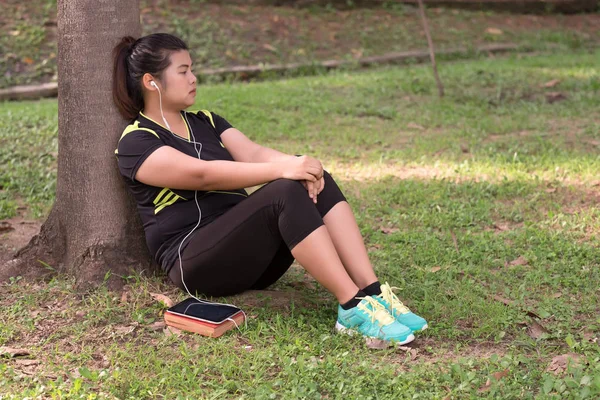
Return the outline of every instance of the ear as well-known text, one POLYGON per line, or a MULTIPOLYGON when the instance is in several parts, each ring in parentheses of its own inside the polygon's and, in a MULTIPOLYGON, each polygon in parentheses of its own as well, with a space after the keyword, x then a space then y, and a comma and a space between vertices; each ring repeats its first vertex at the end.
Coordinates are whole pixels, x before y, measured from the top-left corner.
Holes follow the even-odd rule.
POLYGON ((156 87, 152 86, 151 83, 153 80, 158 85, 159 83, 151 74, 147 73, 145 73, 142 78, 142 84, 145 90, 152 91, 157 91, 156 87))

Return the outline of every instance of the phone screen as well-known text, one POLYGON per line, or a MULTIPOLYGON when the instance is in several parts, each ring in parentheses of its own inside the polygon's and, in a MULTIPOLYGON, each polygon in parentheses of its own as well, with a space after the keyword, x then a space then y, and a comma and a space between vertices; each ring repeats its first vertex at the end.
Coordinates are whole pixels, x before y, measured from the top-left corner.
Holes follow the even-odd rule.
POLYGON ((172 313, 202 320, 217 324, 221 323, 241 311, 239 308, 229 305, 214 303, 203 303, 193 298, 189 298, 169 308, 167 311, 172 313))

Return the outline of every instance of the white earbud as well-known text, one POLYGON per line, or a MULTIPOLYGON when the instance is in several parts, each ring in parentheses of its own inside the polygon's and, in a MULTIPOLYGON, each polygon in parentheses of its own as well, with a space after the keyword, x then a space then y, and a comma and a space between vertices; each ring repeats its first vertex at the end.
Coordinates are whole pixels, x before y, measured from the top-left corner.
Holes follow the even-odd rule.
POLYGON ((159 100, 161 115, 164 123, 169 131, 173 131, 172 130, 169 124, 164 116, 162 108, 162 97, 161 92, 157 85, 154 81, 150 81, 150 85, 155 87, 158 91, 159 95, 159 100))

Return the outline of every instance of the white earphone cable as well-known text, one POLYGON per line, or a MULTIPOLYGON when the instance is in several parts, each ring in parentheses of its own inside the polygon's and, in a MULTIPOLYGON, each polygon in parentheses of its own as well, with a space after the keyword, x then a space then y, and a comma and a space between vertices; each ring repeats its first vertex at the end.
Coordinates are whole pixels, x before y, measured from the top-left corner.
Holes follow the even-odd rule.
MULTIPOLYGON (((218 303, 200 299, 192 294, 185 283, 182 262, 181 250, 184 243, 187 239, 200 225, 202 216, 202 212, 198 200, 198 191, 194 190, 194 198, 198 211, 198 220, 196 224, 192 229, 182 240, 178 247, 178 258, 182 284, 189 295, 190 296, 199 302, 203 304, 219 306, 220 305, 225 305, 240 308, 232 304, 218 303)), ((163 113, 162 106, 162 96, 160 90, 156 84, 153 81, 153 86, 157 88, 159 95, 159 102, 161 115, 169 132, 177 138, 193 144, 199 160, 201 159, 202 143, 196 142, 192 127, 188 120, 186 111, 184 111, 184 117, 193 140, 187 141, 172 131, 163 113)), ((231 318, 226 318, 234 323, 237 329, 241 332, 240 328, 235 320, 231 318)), ((240 309, 244 317, 244 322, 247 326, 247 317, 244 311, 240 309)))

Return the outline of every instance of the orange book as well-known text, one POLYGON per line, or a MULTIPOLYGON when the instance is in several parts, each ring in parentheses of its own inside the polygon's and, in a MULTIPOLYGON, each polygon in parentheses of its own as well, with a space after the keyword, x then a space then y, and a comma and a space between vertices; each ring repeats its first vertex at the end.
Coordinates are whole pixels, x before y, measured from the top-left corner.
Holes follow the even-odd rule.
POLYGON ((189 298, 177 304, 165 311, 164 316, 165 323, 170 326, 183 330, 211 337, 218 337, 229 330, 241 326, 245 320, 245 315, 242 310, 236 307, 224 304, 205 302, 199 302, 193 298, 189 298))

